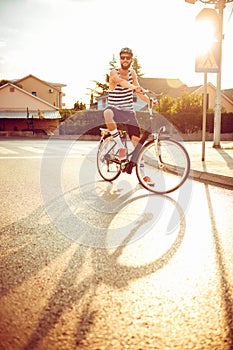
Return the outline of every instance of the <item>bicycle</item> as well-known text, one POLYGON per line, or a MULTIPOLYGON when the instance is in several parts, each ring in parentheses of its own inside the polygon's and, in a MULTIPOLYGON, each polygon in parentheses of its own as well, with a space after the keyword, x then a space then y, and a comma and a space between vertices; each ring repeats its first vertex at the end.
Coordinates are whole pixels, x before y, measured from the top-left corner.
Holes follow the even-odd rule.
POLYGON ((183 145, 168 135, 162 135, 165 131, 165 126, 160 127, 159 132, 153 132, 152 127, 152 120, 157 116, 153 114, 153 104, 158 101, 162 94, 157 94, 150 90, 145 90, 145 92, 151 95, 148 108, 149 112, 150 125, 148 129, 144 131, 137 145, 132 152, 129 152, 127 145, 127 131, 119 129, 123 143, 127 150, 127 159, 122 161, 117 158, 117 153, 118 149, 116 143, 113 139, 108 130, 104 128, 100 128, 101 132, 101 136, 97 154, 97 166, 100 176, 106 181, 114 181, 123 172, 131 174, 134 167, 136 167, 136 174, 140 184, 146 189, 156 194, 166 194, 176 190, 185 183, 190 173, 190 159, 188 153, 183 145), (150 182, 145 182, 145 174, 150 178, 150 182))

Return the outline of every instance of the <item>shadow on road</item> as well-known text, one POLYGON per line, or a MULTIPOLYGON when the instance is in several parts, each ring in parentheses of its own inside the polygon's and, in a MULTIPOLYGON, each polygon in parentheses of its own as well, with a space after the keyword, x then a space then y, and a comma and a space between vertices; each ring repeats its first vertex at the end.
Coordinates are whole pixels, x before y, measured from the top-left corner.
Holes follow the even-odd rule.
POLYGON ((232 157, 230 156, 228 152, 225 151, 224 148, 216 148, 216 150, 226 162, 226 163, 229 168, 229 169, 233 169, 232 161, 232 157))
MULTIPOLYGON (((46 209, 42 206, 33 211, 31 215, 2 229, 3 255, 1 262, 2 289, 0 294, 6 298, 10 292, 23 284, 30 278, 34 279, 43 268, 48 267, 57 259, 61 261, 64 254, 71 249, 69 260, 56 267, 57 276, 56 281, 50 291, 45 306, 38 315, 36 323, 21 340, 21 344, 25 344, 22 349, 31 350, 37 347, 55 326, 64 313, 77 306, 75 342, 77 346, 81 344, 90 330, 99 312, 99 308, 95 306, 95 297, 97 289, 104 285, 116 290, 126 288, 131 282, 154 273, 165 266, 179 249, 185 233, 185 220, 183 210, 176 201, 167 196, 157 196, 135 190, 122 194, 119 188, 104 188, 100 182, 97 191, 99 198, 91 193, 91 188, 87 185, 82 190, 75 188, 65 193, 63 198, 59 197, 48 203, 46 209), (130 262, 125 263, 120 260, 128 248, 128 255, 140 243, 138 263, 130 262), (115 194, 114 205, 106 199, 110 190, 115 194), (170 211, 167 226, 160 222, 162 216, 166 215, 170 211), (67 234, 66 227, 69 227, 69 233, 76 229, 73 241, 67 234), (53 223, 49 222, 46 213, 52 212, 53 223), (168 232, 167 227, 171 227, 171 221, 174 221, 173 229, 168 232), (86 274, 82 273, 82 269, 87 269, 86 274), (119 219, 119 228, 115 219, 119 219), (77 217, 79 226, 77 227, 77 217)), ((34 311, 33 304, 27 311, 28 320, 34 311)), ((12 349, 19 349, 14 343, 12 334, 12 349)), ((33 293, 34 287, 32 283, 31 288, 33 293)), ((17 299, 17 290, 14 295, 17 299)), ((3 315, 3 321, 7 314, 3 315)), ((14 331, 21 333, 19 329, 14 331)))
POLYGON ((209 185, 205 185, 206 196, 211 220, 211 229, 213 237, 217 269, 215 270, 219 271, 220 285, 220 289, 222 293, 222 300, 224 304, 225 313, 225 317, 228 329, 228 335, 230 342, 230 349, 233 349, 233 305, 231 293, 231 288, 228 279, 227 264, 224 258, 223 251, 221 243, 221 238, 219 234, 215 220, 215 216, 213 208, 210 194, 208 186, 209 185))

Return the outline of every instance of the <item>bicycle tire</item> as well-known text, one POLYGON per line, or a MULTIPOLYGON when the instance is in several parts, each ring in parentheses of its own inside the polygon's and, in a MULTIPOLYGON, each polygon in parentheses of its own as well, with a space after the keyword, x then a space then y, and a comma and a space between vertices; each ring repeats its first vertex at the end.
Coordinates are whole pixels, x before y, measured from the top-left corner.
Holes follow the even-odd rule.
POLYGON ((97 154, 97 165, 98 171, 101 177, 106 181, 110 181, 110 182, 116 179, 120 174, 121 173, 120 164, 117 163, 110 160, 117 154, 117 147, 116 143, 112 138, 112 136, 107 136, 107 137, 101 140, 99 146, 97 154))
POLYGON ((158 150, 154 141, 151 141, 144 145, 139 154, 136 166, 136 174, 141 185, 148 190, 157 194, 166 194, 174 191, 180 187, 188 178, 190 171, 190 159, 187 151, 180 143, 173 139, 161 136, 158 142, 158 150), (147 176, 151 178, 151 182, 146 182, 144 178, 147 176))

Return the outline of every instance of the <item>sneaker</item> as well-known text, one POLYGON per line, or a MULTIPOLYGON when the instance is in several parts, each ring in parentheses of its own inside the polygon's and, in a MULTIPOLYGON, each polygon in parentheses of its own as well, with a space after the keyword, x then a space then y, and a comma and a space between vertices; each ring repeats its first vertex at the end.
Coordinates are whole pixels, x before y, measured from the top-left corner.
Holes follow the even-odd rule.
POLYGON ((123 161, 123 160, 127 159, 127 155, 126 148, 119 148, 118 153, 118 157, 119 161, 123 161))
POLYGON ((145 182, 150 186, 154 186, 154 184, 150 178, 149 176, 144 176, 143 178, 144 182, 145 182))

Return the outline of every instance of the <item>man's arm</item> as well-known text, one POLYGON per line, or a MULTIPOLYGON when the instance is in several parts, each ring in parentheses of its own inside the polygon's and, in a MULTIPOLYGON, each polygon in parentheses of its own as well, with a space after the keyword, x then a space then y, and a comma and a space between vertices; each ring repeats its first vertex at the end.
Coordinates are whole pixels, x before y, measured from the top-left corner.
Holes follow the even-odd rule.
POLYGON ((137 84, 136 86, 133 80, 133 84, 131 84, 126 80, 120 77, 115 69, 113 69, 112 71, 111 69, 109 80, 109 86, 110 90, 114 90, 117 84, 121 85, 122 87, 131 89, 135 91, 137 93, 142 92, 142 88, 140 87, 138 83, 137 84))
POLYGON ((139 83, 137 77, 137 76, 134 70, 130 71, 132 72, 133 82, 134 85, 139 87, 141 88, 137 90, 135 90, 135 91, 138 97, 145 102, 149 104, 150 101, 148 96, 144 93, 144 89, 140 87, 139 83))

